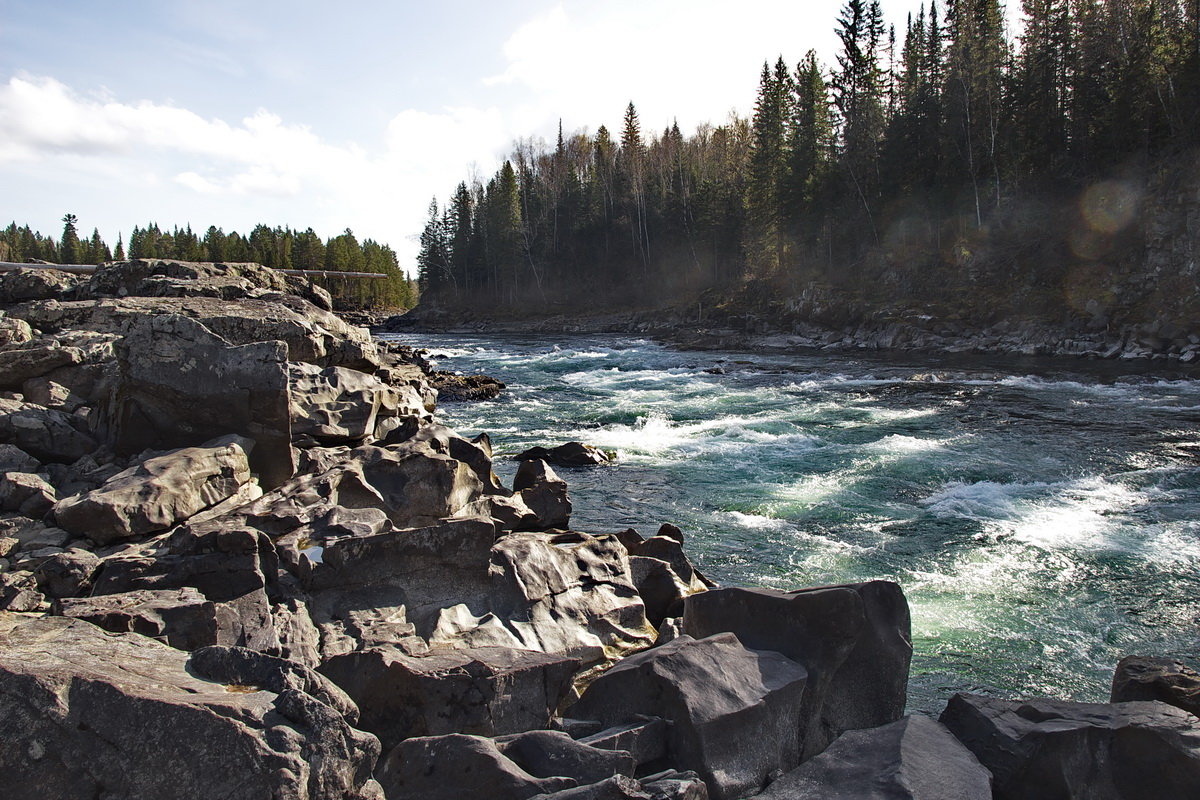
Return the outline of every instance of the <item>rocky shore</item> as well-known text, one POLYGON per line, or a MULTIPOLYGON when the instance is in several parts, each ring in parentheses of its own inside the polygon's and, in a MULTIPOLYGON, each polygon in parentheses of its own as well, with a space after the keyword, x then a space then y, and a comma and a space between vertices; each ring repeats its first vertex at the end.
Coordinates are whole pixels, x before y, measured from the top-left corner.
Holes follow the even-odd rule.
POLYGON ((1002 356, 1046 356, 1162 362, 1187 365, 1200 362, 1200 332, 1157 323, 1117 326, 1074 322, 1054 325, 1028 320, 1004 320, 986 325, 964 320, 940 320, 916 310, 871 315, 870 319, 846 321, 822 308, 810 314, 794 311, 784 314, 726 309, 714 311, 694 306, 622 313, 519 317, 420 309, 376 323, 373 329, 384 332, 419 332, 551 334, 608 333, 647 336, 684 349, 783 352, 807 350, 840 351, 905 351, 1002 356))
POLYGON ((904 716, 911 647, 909 610, 901 586, 885 581, 780 591, 714 586, 685 555, 686 533, 662 519, 639 531, 573 531, 568 485, 545 459, 575 457, 573 469, 602 468, 603 454, 578 446, 528 451, 510 488, 495 477, 489 438, 464 439, 433 418, 439 391, 470 400, 498 391, 496 381, 435 374, 417 351, 381 343, 335 316, 325 292, 258 266, 137 261, 107 265, 88 278, 32 269, 0 275, 0 765, 8 798, 179 798, 687 800, 747 798, 1128 798, 1200 796, 1200 676, 1170 659, 1130 658, 1118 665, 1109 705, 955 695, 939 720, 904 716))

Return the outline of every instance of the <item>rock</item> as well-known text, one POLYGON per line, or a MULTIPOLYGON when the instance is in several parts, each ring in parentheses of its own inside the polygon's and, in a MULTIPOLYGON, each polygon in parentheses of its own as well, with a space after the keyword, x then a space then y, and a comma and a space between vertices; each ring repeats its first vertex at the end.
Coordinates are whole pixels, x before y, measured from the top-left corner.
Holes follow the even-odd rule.
POLYGON ((38 582, 34 573, 26 570, 19 570, 0 573, 0 610, 22 612, 35 611, 46 598, 38 591, 38 582))
POLYGON ((558 791, 553 793, 536 795, 535 800, 652 800, 653 796, 645 792, 640 782, 619 774, 593 784, 558 791))
POLYGON ((118 366, 114 389, 102 412, 110 439, 118 453, 129 455, 149 449, 164 450, 197 446, 217 437, 236 434, 255 441, 249 464, 266 489, 278 486, 293 474, 295 466, 291 445, 287 358, 285 347, 274 341, 233 346, 198 322, 180 316, 170 315, 135 319, 118 349, 118 366))
POLYGON ((101 545, 169 529, 193 515, 234 495, 251 479, 247 454, 253 450, 254 443, 240 436, 231 435, 207 442, 201 446, 178 449, 149 459, 113 476, 96 490, 64 499, 54 506, 54 516, 60 526, 71 532, 86 536, 101 545))
POLYGON ((465 798, 487 798, 491 800, 521 800, 575 786, 575 780, 561 777, 539 778, 529 774, 503 755, 492 740, 474 736, 452 734, 443 736, 413 738, 402 742, 389 752, 377 770, 376 776, 389 800, 461 800, 465 798))
POLYGON ((695 772, 689 771, 680 772, 675 770, 669 770, 642 779, 642 789, 654 800, 710 800, 707 786, 695 772))
POLYGON ((610 463, 612 459, 607 453, 595 447, 578 442, 570 442, 550 449, 539 446, 528 449, 517 455, 513 458, 520 461, 539 460, 558 466, 573 467, 596 466, 610 463))
POLYGON ((329 658, 319 670, 345 691, 363 711, 360 726, 378 736, 387 750, 408 738, 458 733, 494 736, 547 727, 552 714, 571 688, 571 681, 580 663, 575 659, 496 647, 441 650, 418 657, 410 656, 393 647, 377 647, 329 658))
POLYGON ((0 717, 21 735, 0 737, 0 768, 5 776, 7 796, 13 800, 94 798, 209 797, 236 799, 295 798, 352 800, 367 786, 379 748, 375 738, 350 728, 338 713, 311 696, 291 689, 277 694, 205 681, 188 672, 186 654, 136 634, 113 635, 82 621, 53 617, 23 623, 0 639, 0 717))
POLYGON ((593 747, 608 750, 624 751, 630 753, 636 764, 640 766, 658 761, 666 755, 666 746, 667 726, 666 721, 657 717, 645 717, 636 721, 612 727, 581 737, 580 741, 593 747))
POLYGON ((57 496, 54 487, 43 477, 37 474, 17 472, 5 472, 0 475, 0 507, 5 511, 17 512, 25 516, 36 519, 44 516, 56 502, 57 496))
POLYGON ((39 461, 13 444, 0 444, 0 472, 14 472, 35 473, 40 465, 39 461))
POLYGON ((87 279, 55 269, 43 269, 29 268, 0 273, 0 305, 7 306, 33 300, 41 300, 63 296, 76 286, 87 279))
POLYGON ((196 649, 187 663, 201 677, 220 683, 255 687, 278 693, 291 689, 312 696, 336 711, 351 725, 357 724, 360 710, 345 693, 325 676, 303 665, 281 658, 239 647, 215 645, 196 649))
POLYGON ((646 607, 646 616, 651 625, 660 627, 668 617, 680 617, 683 613, 683 598, 690 594, 689 587, 682 582, 668 563, 658 559, 632 555, 629 560, 632 581, 646 607))
POLYGON ((0 399, 0 441, 14 446, 43 462, 71 463, 97 450, 98 444, 91 434, 86 420, 78 416, 14 400, 0 399))
POLYGON ((1177 660, 1142 656, 1129 656, 1122 659, 1116 668, 1112 683, 1111 702, 1159 700, 1200 717, 1200 674, 1177 660))
POLYGON ((41 377, 60 367, 78 363, 78 355, 68 348, 60 347, 53 343, 46 343, 35 340, 0 350, 0 388, 9 389, 18 389, 29 379, 41 377))
POLYGON ((801 750, 801 703, 807 676, 804 667, 778 653, 746 649, 735 635, 726 633, 699 640, 684 636, 662 646, 626 658, 595 680, 569 712, 572 717, 597 720, 610 725, 631 721, 641 713, 674 721, 667 735, 667 762, 678 768, 695 770, 703 778, 713 799, 722 800, 747 796, 760 789, 771 774, 791 769, 799 763, 801 750))
POLYGON ((425 416, 423 401, 415 390, 407 386, 398 388, 385 384, 374 376, 341 367, 322 368, 306 363, 289 363, 292 429, 293 436, 309 436, 324 445, 334 445, 361 441, 375 433, 380 420, 388 418, 425 416))
POLYGON ((673 539, 682 546, 684 543, 684 535, 681 529, 675 525, 670 523, 663 523, 656 534, 659 537, 665 537, 673 539))
POLYGON ((842 734, 822 753, 775 781, 758 798, 769 800, 991 800, 991 774, 943 725, 927 717, 911 716, 878 728, 852 731, 842 734))
POLYGON ((497 743, 501 752, 529 774, 542 778, 560 776, 572 778, 582 786, 600 782, 615 775, 632 777, 636 764, 631 754, 624 751, 597 748, 574 740, 564 732, 545 730, 532 730, 514 735, 497 738, 497 743))
POLYGON ((506 387, 504 383, 485 375, 459 375, 448 372, 431 370, 428 374, 428 379, 432 387, 437 390, 440 399, 444 401, 479 401, 492 399, 500 395, 506 387))
POLYGON ((900 719, 904 709, 911 652, 910 618, 907 603, 899 586, 885 581, 785 592, 760 589, 722 588, 687 596, 682 630, 694 638, 724 631, 734 632, 748 648, 778 651, 804 665, 810 675, 804 703, 804 749, 805 759, 822 751, 828 743, 847 730, 876 727, 900 719))
POLYGON ((54 613, 61 616, 84 620, 113 633, 131 632, 156 639, 176 649, 189 651, 214 644, 229 637, 221 632, 215 605, 193 587, 177 589, 143 590, 81 598, 63 598, 54 604, 54 613))
POLYGON ((47 547, 63 547, 71 539, 71 535, 66 531, 56 527, 51 527, 41 522, 20 516, 13 516, 0 521, 0 525, 7 535, 17 539, 19 543, 18 549, 27 551, 47 547))
POLYGON ((70 388, 45 377, 37 377, 25 381, 21 387, 21 391, 27 402, 72 413, 88 404, 88 399, 73 392, 70 388))
POLYGON ((1200 797, 1200 726, 1193 715, 1158 701, 1105 704, 1078 703, 1044 699, 1013 701, 956 693, 941 716, 940 721, 992 772, 994 797, 1000 800, 1048 800, 1052 798, 1077 797, 1092 800, 1133 800, 1137 798, 1200 797))
MULTIPOLYGON (((23 344, 33 339, 32 327, 24 320, 8 316, 0 316, 0 347, 23 344)), ((3 293, 2 279, 0 279, 0 293, 3 293)))
POLYGON ((62 553, 51 556, 42 562, 34 569, 41 591, 53 598, 64 598, 77 597, 86 593, 91 587, 93 577, 99 566, 100 560, 93 552, 78 548, 71 548, 62 553))
POLYGON ((513 481, 514 490, 521 500, 536 516, 537 524, 542 530, 567 527, 572 509, 566 482, 559 478, 545 462, 540 460, 527 460, 521 464, 513 481))

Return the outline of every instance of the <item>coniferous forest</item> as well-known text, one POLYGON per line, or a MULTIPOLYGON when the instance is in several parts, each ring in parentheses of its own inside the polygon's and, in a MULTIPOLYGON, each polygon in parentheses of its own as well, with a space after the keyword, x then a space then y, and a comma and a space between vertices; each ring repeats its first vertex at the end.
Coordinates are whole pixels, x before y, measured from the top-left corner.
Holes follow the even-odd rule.
POLYGON ((916 307, 948 315, 1092 313, 1102 319, 1124 281, 1142 282, 1154 270, 1155 293, 1169 301, 1194 295, 1195 277, 1145 264, 1147 218, 1171 211, 1173 194, 1200 187, 1200 0, 1021 0, 1019 35, 1010 40, 1000 0, 936 0, 913 10, 903 31, 886 28, 879 0, 847 0, 834 24, 841 45, 834 64, 822 64, 812 51, 797 62, 763 63, 753 117, 703 125, 686 137, 676 124, 662 131, 645 131, 631 102, 616 130, 560 133, 553 144, 523 139, 487 183, 460 183, 443 206, 433 202, 421 240, 419 271, 424 303, 451 308, 497 308, 528 312, 660 305, 698 296, 792 298, 837 297, 844 308, 916 307))
POLYGON ((88 265, 129 258, 154 258, 224 262, 255 262, 271 268, 379 273, 388 276, 384 279, 364 280, 317 277, 313 280, 330 291, 338 307, 346 309, 387 308, 411 308, 417 301, 417 287, 399 267, 396 254, 389 246, 367 239, 360 242, 350 230, 324 241, 311 228, 301 231, 258 224, 247 236, 212 226, 200 237, 189 226, 166 231, 154 223, 132 229, 127 245, 122 236, 112 249, 95 229, 87 239, 78 236, 76 215, 66 214, 61 237, 57 240, 14 222, 0 232, 0 261, 20 262, 37 261, 68 265, 88 265))

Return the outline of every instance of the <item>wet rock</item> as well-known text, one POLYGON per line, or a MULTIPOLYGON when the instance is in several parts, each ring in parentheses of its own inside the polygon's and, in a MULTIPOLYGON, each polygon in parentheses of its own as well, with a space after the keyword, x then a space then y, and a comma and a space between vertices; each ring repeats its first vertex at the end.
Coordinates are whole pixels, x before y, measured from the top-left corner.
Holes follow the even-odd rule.
POLYGON ((236 494, 251 479, 248 455, 255 443, 233 434, 206 443, 201 446, 178 449, 149 459, 113 476, 96 490, 64 499, 54 506, 54 516, 61 527, 103 545, 168 529, 206 508, 213 506, 236 494))
POLYGON ((504 383, 485 375, 459 375, 448 372, 431 370, 428 374, 429 383, 438 393, 439 398, 443 401, 479 401, 492 399, 500 395, 506 387, 504 383))
POLYGON ((778 651, 804 665, 810 675, 804 703, 804 752, 806 758, 822 751, 828 743, 847 730, 876 727, 897 720, 903 714, 912 648, 908 605, 899 586, 891 582, 875 581, 866 583, 787 592, 759 589, 722 588, 687 596, 682 629, 693 638, 730 630, 750 648, 778 651))
POLYGON ((19 570, 0 573, 0 610, 20 612, 35 611, 46 598, 38 590, 38 582, 35 574, 27 570, 19 570))
POLYGON ((144 590, 90 597, 60 599, 54 605, 53 612, 61 616, 83 620, 114 633, 132 632, 155 639, 174 648, 188 651, 215 644, 226 636, 222 636, 215 605, 193 587, 178 589, 144 590))
POLYGON ((0 441, 14 446, 43 462, 71 463, 96 450, 99 444, 91 434, 87 421, 81 417, 36 405, 8 399, 0 399, 0 441))
POLYGON ((249 464, 266 488, 278 486, 293 474, 286 347, 273 341, 233 346, 198 322, 178 315, 135 317, 118 350, 118 369, 113 392, 104 409, 104 420, 116 451, 129 456, 147 449, 164 450, 197 446, 218 437, 234 433, 255 441, 249 464))
POLYGON ((553 448, 537 446, 528 449, 517 455, 514 459, 523 461, 540 460, 558 466, 573 467, 596 466, 610 463, 612 459, 607 453, 595 447, 579 442, 570 442, 553 448))
POLYGON ((0 769, 6 774, 6 795, 14 800, 41 799, 183 797, 350 799, 367 786, 379 749, 377 740, 348 726, 338 713, 312 696, 293 690, 276 693, 205 681, 188 673, 186 654, 136 634, 113 635, 83 621, 52 617, 20 624, 0 640, 0 716, 22 735, 0 737, 0 769))
POLYGON ((1047 800, 1051 798, 1078 797, 1093 800, 1132 800, 1136 798, 1200 796, 1200 728, 1195 717, 1177 708, 1157 701, 1108 704, 1077 703, 1045 699, 1013 701, 956 693, 939 720, 992 772, 994 797, 1000 800, 1047 800))
POLYGON ((1111 702, 1140 701, 1158 700, 1174 706, 1200 717, 1200 674, 1181 662, 1173 659, 1141 656, 1127 656, 1120 661, 1115 671, 1112 684, 1111 702))
POLYGON ((639 714, 666 718, 674 722, 667 735, 667 761, 677 768, 694 770, 703 777, 711 796, 720 800, 747 796, 762 787, 771 774, 796 767, 800 760, 801 703, 807 676, 804 667, 778 653, 746 649, 733 634, 719 634, 699 641, 685 635, 663 646, 625 658, 593 682, 569 711, 572 717, 598 720, 611 725, 632 721, 639 714))
POLYGON ((388 798, 431 800, 458 800, 475 797, 493 800, 522 800, 577 785, 573 779, 561 777, 539 778, 529 774, 503 755, 492 740, 475 736, 452 734, 443 736, 413 738, 402 742, 388 753, 377 771, 377 778, 388 798))
POLYGON ((345 691, 363 711, 360 726, 378 736, 386 749, 412 737, 460 733, 493 736, 547 727, 552 714, 570 689, 572 677, 580 664, 576 659, 494 647, 434 651, 415 658, 393 647, 379 647, 329 658, 319 670, 345 691))
POLYGON ((5 511, 16 512, 31 518, 40 518, 46 514, 57 500, 56 490, 42 475, 18 472, 5 472, 0 475, 0 507, 5 511))
POLYGON ((845 732, 822 753, 775 781, 758 798, 774 800, 991 800, 991 774, 943 725, 927 717, 912 716, 878 728, 845 732))

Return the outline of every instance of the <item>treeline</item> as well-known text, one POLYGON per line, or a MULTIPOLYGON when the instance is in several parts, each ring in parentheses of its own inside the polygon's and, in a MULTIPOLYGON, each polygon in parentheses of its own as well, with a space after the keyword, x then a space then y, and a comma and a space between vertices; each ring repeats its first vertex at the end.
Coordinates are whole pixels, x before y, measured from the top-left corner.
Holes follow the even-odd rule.
MULTIPOLYGON (((507 306, 534 310, 549 303, 659 302, 685 289, 732 286, 749 279, 765 279, 797 293, 814 284, 861 284, 887 271, 908 270, 908 278, 950 286, 939 272, 962 266, 949 242, 959 242, 960 255, 1017 204, 1031 197, 1067 197, 1120 165, 1164 163, 1200 142, 1200 0, 1022 0, 1022 33, 1010 41, 999 0, 951 0, 918 8, 902 31, 886 28, 879 1, 847 0, 835 24, 840 46, 834 65, 822 65, 811 51, 798 65, 763 63, 754 117, 701 126, 686 138, 676 126, 646 136, 631 102, 616 138, 607 128, 559 136, 552 148, 541 141, 520 141, 496 175, 486 182, 461 183, 443 208, 433 203, 421 241, 419 276, 426 299, 446 305, 507 306)), ((1012 284, 1049 281, 1044 264, 1023 276, 1015 263, 1012 284)))
POLYGON ((383 279, 358 279, 315 276, 314 281, 328 289, 341 308, 411 308, 417 302, 417 285, 399 267, 396 254, 389 246, 367 239, 360 242, 350 230, 324 241, 310 227, 302 232, 283 227, 255 226, 248 235, 211 226, 201 237, 189 227, 164 230, 154 223, 131 230, 127 249, 121 234, 112 250, 95 229, 90 237, 81 239, 77 231, 77 218, 70 213, 63 218, 64 230, 58 240, 12 223, 0 233, 0 261, 20 262, 41 261, 56 264, 98 264, 113 260, 155 258, 223 262, 255 262, 271 268, 379 273, 388 276, 383 279))

